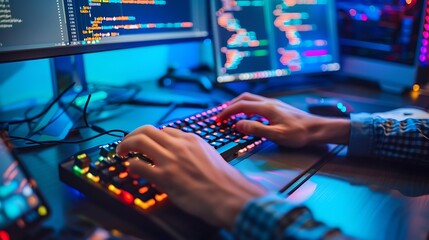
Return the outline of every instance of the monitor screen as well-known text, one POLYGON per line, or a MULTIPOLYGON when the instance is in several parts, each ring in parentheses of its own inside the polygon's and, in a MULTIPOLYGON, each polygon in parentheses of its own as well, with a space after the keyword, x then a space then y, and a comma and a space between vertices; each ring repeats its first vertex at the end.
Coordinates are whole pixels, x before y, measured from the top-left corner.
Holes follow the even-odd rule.
POLYGON ((339 22, 339 27, 340 41, 342 53, 357 56, 408 65, 414 65, 417 54, 416 50, 421 32, 419 31, 421 23, 422 17, 421 11, 423 7, 424 1, 418 0, 398 1, 400 0, 382 1, 365 1, 367 2, 348 0, 339 0, 337 3, 339 22))
POLYGON ((203 38, 208 35, 205 13, 205 1, 197 0, 165 0, 145 1, 133 0, 129 1, 115 0, 41 0, 37 1, 15 0, 0 1, 0 62, 6 62, 56 56, 125 48, 142 46, 167 42, 203 38))
POLYGON ((426 0, 369 0, 365 1, 357 0, 337 0, 338 20, 341 53, 343 54, 343 72, 349 75, 378 82, 383 89, 394 91, 400 91, 405 88, 412 86, 416 80, 419 67, 428 65, 429 61, 428 55, 429 23, 429 6, 426 0), (373 74, 381 70, 384 74, 373 74))
POLYGON ((296 0, 292 1, 274 0, 267 1, 257 0, 252 1, 236 0, 215 0, 210 3, 211 7, 217 83, 245 80, 264 79, 274 77, 281 77, 298 74, 307 74, 336 71, 340 70, 336 18, 336 11, 333 0, 296 0))

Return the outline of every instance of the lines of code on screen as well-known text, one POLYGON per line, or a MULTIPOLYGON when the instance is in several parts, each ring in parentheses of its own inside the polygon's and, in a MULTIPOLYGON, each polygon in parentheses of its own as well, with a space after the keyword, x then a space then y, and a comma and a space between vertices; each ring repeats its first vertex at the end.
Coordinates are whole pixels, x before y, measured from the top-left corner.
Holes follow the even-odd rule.
POLYGON ((268 1, 256 0, 225 0, 216 2, 215 7, 216 34, 217 48, 219 56, 218 81, 246 80, 289 75, 295 72, 317 72, 338 70, 339 66, 336 61, 337 48, 336 43, 335 20, 332 14, 332 1, 328 0, 272 0, 268 1))
POLYGON ((13 50, 19 50, 29 48, 39 48, 55 46, 66 44, 67 38, 67 29, 65 25, 65 21, 62 10, 62 4, 60 0, 45 0, 37 1, 15 0, 0 0, 0 51, 13 50))
POLYGON ((132 42, 166 40, 178 38, 197 37, 205 31, 200 15, 197 11, 199 7, 203 5, 193 0, 69 0, 40 0, 36 1, 18 0, 0 0, 0 52, 68 46, 109 43, 123 43, 132 42))
POLYGON ((69 11, 69 17, 76 18, 76 28, 81 30, 77 32, 77 39, 72 39, 86 43, 98 43, 107 38, 117 37, 129 35, 157 33, 166 33, 186 31, 192 30, 194 25, 190 0, 183 0, 179 1, 171 0, 92 0, 73 1, 72 8, 74 12, 69 11))

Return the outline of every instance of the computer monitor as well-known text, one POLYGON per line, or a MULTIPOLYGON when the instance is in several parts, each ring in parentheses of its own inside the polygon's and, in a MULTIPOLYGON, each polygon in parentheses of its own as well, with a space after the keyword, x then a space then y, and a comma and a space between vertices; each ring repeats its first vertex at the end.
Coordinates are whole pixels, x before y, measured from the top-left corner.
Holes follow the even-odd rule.
POLYGON ((78 0, 32 1, 10 0, 0 4, 0 62, 8 62, 65 55, 69 55, 133 47, 202 38, 208 36, 205 12, 205 1, 197 0, 183 0, 179 1, 169 0, 142 1, 136 0, 127 1, 111 0, 104 1, 98 0, 78 0))
MULTIPOLYGON (((132 0, 128 1, 110 0, 75 0, 30 1, 14 0, 0 2, 0 63, 6 68, 24 60, 39 60, 48 58, 56 73, 52 74, 52 86, 58 86, 54 98, 68 85, 67 79, 85 85, 85 72, 82 55, 88 53, 180 42, 204 40, 208 35, 208 20, 206 14, 206 2, 199 0, 164 0, 146 1, 132 0)), ((66 106, 56 106, 56 108, 50 111, 52 117, 45 115, 36 129, 41 129, 46 123, 54 129, 63 129, 59 135, 38 137, 37 140, 61 140, 71 127, 70 120, 60 121, 60 116, 65 116, 66 106), (61 126, 55 126, 57 121, 61 126)), ((17 80, 19 86, 25 86, 27 81, 39 81, 28 76, 17 80)), ((87 86, 79 86, 74 92, 79 91, 87 86)), ((118 90, 110 96, 119 96, 118 90)), ((149 59, 153 56, 142 56, 149 59)), ((129 96, 127 91, 123 96, 129 96)), ((103 94, 104 98, 110 94, 103 94)), ((81 100, 79 107, 83 107, 81 100)), ((96 97, 93 95, 92 103, 96 97)), ((18 147, 22 146, 17 142, 18 147)))
POLYGON ((425 0, 369 0, 365 1, 357 0, 337 0, 340 45, 343 56, 342 71, 345 75, 367 80, 378 83, 383 90, 395 92, 399 92, 412 87, 415 82, 427 81, 427 70, 429 63, 429 3, 425 0))
POLYGON ((338 71, 340 67, 337 33, 335 0, 302 0, 286 1, 280 0, 254 1, 215 0, 211 2, 211 7, 216 75, 217 82, 221 83, 279 77, 286 80, 290 75, 309 74, 338 71))

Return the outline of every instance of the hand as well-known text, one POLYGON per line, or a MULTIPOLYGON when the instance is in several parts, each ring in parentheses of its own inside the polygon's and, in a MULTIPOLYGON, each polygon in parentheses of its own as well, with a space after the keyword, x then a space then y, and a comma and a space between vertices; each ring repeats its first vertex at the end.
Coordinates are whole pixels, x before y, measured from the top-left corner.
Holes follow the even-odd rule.
POLYGON ((156 184, 159 189, 167 193, 171 201, 184 210, 207 221, 215 226, 221 227, 232 228, 236 218, 246 202, 253 198, 263 195, 266 191, 261 187, 251 182, 225 161, 213 148, 197 135, 190 133, 185 133, 177 129, 167 128, 160 130, 152 126, 143 126, 128 134, 117 147, 117 154, 123 156, 131 152, 138 152, 146 154, 154 163, 155 167, 152 167, 145 162, 134 159, 130 160, 130 174, 141 176, 156 184))
POLYGON ((253 135, 261 137, 265 137, 281 145, 289 147, 302 147, 310 144, 325 143, 348 144, 350 128, 350 121, 344 119, 326 118, 313 115, 298 109, 279 100, 264 97, 248 93, 245 93, 232 100, 230 105, 217 116, 219 120, 227 119, 229 116, 240 113, 261 115, 269 120, 270 124, 266 125, 256 121, 244 120, 239 121, 236 126, 238 131, 248 135, 253 135))

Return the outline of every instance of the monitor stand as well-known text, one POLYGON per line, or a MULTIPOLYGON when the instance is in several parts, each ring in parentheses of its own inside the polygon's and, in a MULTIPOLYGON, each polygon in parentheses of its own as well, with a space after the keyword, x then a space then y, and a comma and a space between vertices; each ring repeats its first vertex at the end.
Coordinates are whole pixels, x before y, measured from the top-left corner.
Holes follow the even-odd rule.
MULTIPOLYGON (((168 106, 168 102, 153 101, 149 99, 144 99, 140 97, 137 97, 138 90, 131 88, 107 86, 99 86, 93 87, 87 82, 85 72, 84 59, 82 55, 75 55, 71 56, 57 57, 53 59, 56 71, 58 89, 60 89, 74 82, 75 84, 73 96, 79 95, 74 102, 74 105, 79 108, 83 108, 87 100, 89 95, 91 95, 91 108, 96 108, 102 105, 113 104, 137 103, 143 105, 168 106)), ((69 95, 69 98, 74 97, 69 95)))
MULTIPOLYGON (((34 125, 29 133, 29 138, 35 141, 40 142, 46 142, 48 141, 54 143, 54 142, 64 140, 72 130, 75 126, 76 122, 80 119, 80 114, 74 110, 62 105, 61 103, 55 103, 49 110, 49 111, 42 116, 34 125)), ((16 140, 15 147, 22 148, 32 147, 36 146, 40 146, 40 144, 29 144, 27 140, 23 144, 19 144, 16 140)))
POLYGON ((89 109, 103 109, 104 106, 115 104, 125 104, 141 106, 154 106, 167 107, 173 104, 177 107, 209 108, 211 104, 207 102, 194 102, 184 101, 178 102, 174 101, 153 99, 141 96, 140 90, 133 87, 97 86, 93 87, 86 80, 84 59, 82 55, 72 55, 74 56, 57 57, 53 59, 56 71, 57 83, 60 89, 71 83, 75 83, 75 89, 74 96, 79 95, 74 102, 74 106, 83 110, 85 105, 88 100, 89 95, 91 95, 89 109))
POLYGON ((60 141, 66 138, 68 134, 72 129, 74 125, 74 121, 70 115, 57 103, 51 106, 48 111, 39 117, 32 120, 26 120, 27 117, 26 110, 33 109, 27 118, 31 118, 36 113, 42 112, 46 106, 34 105, 30 105, 24 109, 18 109, 6 112, 2 112, 2 121, 6 120, 10 123, 2 124, 2 129, 6 130, 10 133, 13 146, 18 149, 33 148, 43 146, 42 142, 51 141, 60 141), (19 115, 19 119, 15 117, 19 115))
MULTIPOLYGON (((28 96, 15 105, 2 109, 0 121, 6 123, 4 128, 10 132, 12 142, 16 148, 26 148, 43 146, 38 142, 55 141, 60 141, 66 138, 69 133, 74 127, 75 123, 79 120, 80 114, 64 102, 64 96, 70 92, 71 86, 65 87, 65 94, 61 94, 58 88, 56 75, 54 66, 54 62, 50 58, 45 60, 13 63, 20 69, 21 65, 29 67, 23 68, 21 75, 30 77, 35 68, 46 75, 37 75, 36 80, 40 77, 45 78, 40 80, 41 84, 37 91, 44 91, 44 93, 49 93, 49 88, 52 88, 51 100, 47 103, 39 101, 38 97, 30 98, 31 94, 25 95, 28 96)), ((27 79, 20 80, 22 77, 18 75, 16 78, 17 82, 15 84, 17 89, 25 87, 18 83, 25 84, 27 79)), ((13 78, 11 81, 15 81, 13 78)))

